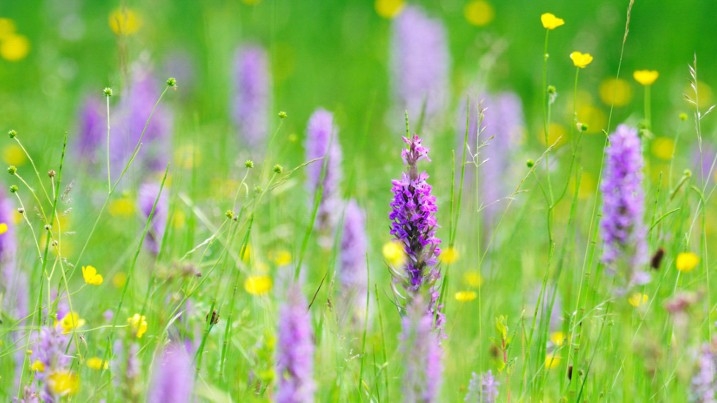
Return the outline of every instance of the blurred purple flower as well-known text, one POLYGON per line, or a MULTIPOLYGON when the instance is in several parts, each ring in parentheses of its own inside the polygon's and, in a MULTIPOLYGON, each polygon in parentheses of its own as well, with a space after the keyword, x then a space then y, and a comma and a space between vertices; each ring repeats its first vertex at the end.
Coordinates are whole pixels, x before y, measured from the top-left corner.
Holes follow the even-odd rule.
POLYGON ((643 175, 643 160, 640 141, 637 130, 621 124, 609 138, 609 144, 606 149, 604 176, 600 187, 603 197, 601 228, 604 245, 602 260, 610 274, 618 274, 624 282, 620 287, 625 286, 629 288, 635 285, 641 285, 649 282, 649 275, 641 268, 648 262, 646 238, 646 229, 643 219, 645 209, 642 185, 643 175))
POLYGON ((151 213, 152 214, 150 228, 144 241, 144 245, 155 257, 159 252, 162 242, 167 221, 168 213, 168 198, 166 192, 166 188, 162 190, 162 194, 160 196, 160 185, 155 183, 146 183, 140 186, 138 194, 138 206, 144 217, 149 219, 151 213))
POLYGON ((422 146, 422 141, 417 135, 412 138, 402 138, 409 148, 402 150, 402 158, 407 167, 407 171, 403 173, 401 180, 393 180, 392 192, 394 196, 390 204, 391 210, 389 214, 391 235, 403 244, 404 250, 408 258, 405 267, 405 273, 394 273, 394 281, 398 281, 413 297, 423 289, 428 289, 430 296, 429 308, 436 316, 437 321, 436 325, 440 327, 443 319, 438 304, 439 291, 435 284, 440 278, 440 272, 436 264, 440 250, 439 245, 440 241, 435 235, 438 224, 435 216, 437 209, 435 196, 431 194, 432 187, 427 183, 428 175, 424 172, 418 172, 417 162, 422 159, 428 160, 428 149, 422 146))
POLYGON ((234 73, 236 81, 235 95, 233 101, 233 118, 245 146, 253 153, 260 153, 264 150, 268 136, 268 120, 270 89, 270 80, 268 70, 268 62, 265 50, 257 45, 249 45, 239 50, 235 58, 234 67, 234 73))
POLYGON ((148 402, 152 403, 173 402, 179 403, 191 401, 194 379, 194 370, 191 357, 185 348, 182 343, 174 343, 165 347, 155 365, 148 397, 148 402))
POLYGON ((479 178, 479 194, 484 227, 487 231, 493 227, 511 192, 509 175, 515 147, 519 144, 524 124, 524 118, 521 100, 514 92, 503 92, 492 95, 481 95, 476 98, 469 95, 459 110, 457 127, 461 128, 457 133, 461 149, 465 135, 466 117, 466 108, 468 113, 468 145, 471 155, 467 156, 471 163, 466 168, 466 185, 471 189, 477 171, 479 178), (478 125, 480 120, 481 126, 479 132, 478 125))
POLYGON ((443 112, 449 100, 449 80, 450 62, 445 29, 440 20, 428 17, 420 7, 408 5, 394 20, 392 30, 390 64, 391 85, 394 105, 392 116, 398 114, 402 116, 405 110, 414 119, 424 116, 427 121, 443 112))
POLYGON ((130 86, 122 97, 118 110, 115 114, 114 125, 111 131, 110 140, 110 145, 112 180, 116 180, 128 162, 135 148, 141 139, 142 146, 133 164, 141 166, 135 171, 142 172, 144 177, 147 172, 159 172, 164 170, 170 159, 171 149, 172 116, 169 110, 161 103, 156 106, 161 93, 159 86, 160 80, 155 79, 148 69, 137 66, 133 72, 130 86))
POLYGON ((100 102, 99 96, 95 96, 87 97, 79 113, 79 121, 78 136, 76 141, 75 154, 78 159, 87 165, 90 170, 96 169, 106 152, 103 148, 106 141, 107 120, 106 122, 106 105, 100 102))
POLYGON ((367 252, 366 217, 363 211, 353 199, 347 203, 344 216, 344 227, 342 236, 339 277, 343 305, 346 313, 342 317, 354 323, 362 323, 366 319, 368 280, 366 256, 367 252))
POLYGON ((703 403, 717 401, 715 398, 717 395, 717 342, 713 339, 712 343, 705 343, 701 348, 697 361, 697 371, 691 379, 689 401, 703 403))
POLYGON ((340 191, 342 154, 337 134, 338 130, 334 124, 333 115, 324 109, 318 109, 312 115, 308 124, 305 148, 307 160, 321 159, 307 166, 307 190, 315 197, 320 197, 320 202, 317 213, 316 228, 322 232, 332 234, 338 223, 342 202, 340 191))
POLYGON ((403 380, 403 401, 408 402, 437 402, 442 380, 442 374, 443 370, 441 360, 442 352, 438 331, 433 328, 433 319, 421 297, 419 296, 409 303, 405 315, 402 319, 402 331, 400 341, 400 350, 403 357, 402 365, 404 369, 403 380))
POLYGON ((493 403, 497 400, 499 382, 496 381, 491 371, 489 370, 481 376, 473 372, 468 387, 468 392, 464 401, 467 403, 493 403))
POLYGON ((280 308, 278 331, 279 336, 276 354, 277 389, 274 397, 277 403, 288 403, 313 402, 316 386, 313 378, 314 356, 313 334, 310 314, 307 308, 307 303, 298 286, 295 285, 289 288, 286 302, 280 308))

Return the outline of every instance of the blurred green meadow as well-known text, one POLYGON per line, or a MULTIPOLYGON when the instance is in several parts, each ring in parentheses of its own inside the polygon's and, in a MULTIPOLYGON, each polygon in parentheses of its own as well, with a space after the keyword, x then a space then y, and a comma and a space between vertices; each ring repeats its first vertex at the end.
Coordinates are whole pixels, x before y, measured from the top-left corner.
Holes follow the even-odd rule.
POLYGON ((284 0, 111 2, 52 0, 0 2, 0 129, 17 133, 0 141, 0 158, 18 171, 3 178, 4 197, 23 212, 4 225, 15 228, 17 269, 28 276, 27 289, 0 288, 0 400, 32 401, 22 390, 43 388, 34 359, 39 328, 61 326, 69 335, 70 370, 60 401, 146 401, 163 347, 179 339, 192 346, 193 401, 275 401, 279 373, 275 372, 279 314, 290 278, 299 277, 311 320, 316 401, 403 401, 405 351, 398 347, 402 325, 388 266, 402 264, 403 252, 392 249, 389 218, 392 180, 401 178, 405 114, 392 108, 390 60, 392 24, 408 6, 418 6, 445 26, 450 54, 448 101, 442 120, 432 126, 420 116, 407 116, 412 130, 423 137, 432 161, 420 161, 437 199, 437 237, 442 240, 440 293, 446 317, 442 383, 437 401, 464 401, 472 375, 491 371, 498 383, 497 401, 702 401, 693 390, 705 348, 717 356, 712 339, 717 318, 713 257, 717 210, 714 198, 717 126, 711 110, 717 86, 717 5, 710 1, 416 1, 387 0, 295 1, 284 0), (601 183, 607 137, 623 122, 639 130, 643 146, 645 206, 651 281, 616 297, 601 261, 601 183), (355 199, 366 215, 369 309, 362 327, 346 326, 340 299, 341 228, 324 235, 313 230, 317 207, 305 184, 309 162, 305 150, 308 119, 320 107, 332 112, 343 157, 339 192, 344 200, 355 199), (168 164, 150 173, 131 165, 116 187, 117 170, 108 186, 104 142, 92 169, 76 150, 83 101, 92 98, 108 109, 112 129, 137 65, 147 66, 161 93, 154 105, 173 112, 168 164), (501 182, 509 189, 489 226, 476 172, 491 153, 490 143, 478 150, 464 143, 466 94, 478 87, 485 93, 512 92, 519 97, 525 117, 501 182), (266 152, 248 151, 232 120, 235 53, 249 43, 263 47, 268 56, 270 87, 266 152), (160 183, 168 201, 166 226, 157 254, 145 248, 152 227, 137 201, 140 183, 160 183), (17 292, 28 296, 28 316, 16 318, 9 309, 17 292), (548 11, 565 20, 565 25, 546 31, 539 17, 548 11), (588 52, 595 59, 584 68, 576 68, 569 56, 573 51, 588 52), (642 85, 632 77, 640 69, 660 73, 653 85, 642 85), (83 321, 67 327, 57 312, 63 303, 83 321), (104 280, 95 286, 82 271, 93 266, 104 280), (128 376, 130 363, 127 354, 135 354, 141 376, 128 376), (558 95, 548 105, 547 85, 558 95), (116 352, 116 341, 124 342, 124 352, 116 352))

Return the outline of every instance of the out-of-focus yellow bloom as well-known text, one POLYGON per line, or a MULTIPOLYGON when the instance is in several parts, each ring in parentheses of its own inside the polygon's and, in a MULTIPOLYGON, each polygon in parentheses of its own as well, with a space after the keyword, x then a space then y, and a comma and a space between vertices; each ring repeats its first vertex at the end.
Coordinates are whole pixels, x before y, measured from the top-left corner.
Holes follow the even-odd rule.
POLYGON ((135 204, 133 200, 126 196, 110 201, 108 208, 109 214, 114 217, 130 217, 134 214, 135 210, 135 204))
POLYGON ((550 13, 543 13, 541 16, 541 22, 543 27, 549 30, 552 30, 563 25, 564 25, 564 20, 555 16, 554 14, 550 13))
POLYGON ((135 314, 128 318, 128 322, 132 335, 139 339, 144 335, 147 330, 148 326, 145 315, 135 314))
POLYGON ((9 228, 7 223, 2 222, 1 224, 0 222, 0 235, 1 235, 7 232, 9 228))
POLYGON ((110 27, 113 32, 118 35, 131 35, 137 32, 140 28, 142 23, 141 18, 137 12, 129 8, 123 7, 114 10, 110 13, 108 21, 110 27))
POLYGON ((685 89, 685 93, 689 95, 689 99, 690 98, 697 101, 697 106, 700 108, 709 108, 712 104, 713 92, 711 87, 707 84, 701 81, 697 81, 696 88, 697 94, 695 97, 695 89, 690 85, 685 89))
POLYGON ((251 245, 247 244, 241 248, 240 253, 240 258, 244 263, 249 262, 251 257, 252 251, 251 245))
POLYGON ((698 256, 694 253, 690 252, 684 252, 678 254, 676 261, 676 267, 678 271, 685 272, 689 272, 693 270, 698 264, 700 260, 698 256))
POLYGON ((547 369, 551 369, 555 368, 560 364, 561 358, 561 357, 554 352, 550 352, 552 353, 547 353, 545 357, 545 368, 547 369))
POLYGON ((34 371, 39 372, 43 372, 45 371, 45 367, 44 363, 39 360, 35 360, 31 365, 31 370, 34 371))
POLYGON ((541 130, 538 136, 538 140, 545 146, 550 146, 559 147, 565 144, 568 140, 568 133, 566 129, 563 125, 554 122, 549 124, 548 129, 548 133, 547 144, 545 144, 545 135, 543 130, 541 130))
POLYGON ((113 276, 112 281, 114 287, 120 289, 124 287, 127 281, 127 277, 126 273, 122 272, 118 272, 113 276))
POLYGON ((632 89, 626 80, 614 78, 607 78, 599 85, 599 95, 602 102, 607 105, 613 105, 616 107, 620 107, 628 105, 632 98, 632 89))
POLYGON ((202 159, 201 153, 199 149, 191 145, 184 145, 177 148, 174 153, 174 159, 175 165, 185 169, 190 169, 198 167, 201 163, 202 159))
POLYGON ((637 292, 633 292, 628 299, 628 303, 632 306, 635 307, 639 307, 647 303, 648 299, 648 295, 643 293, 637 292))
POLYGON ((477 270, 472 270, 474 271, 469 271, 465 273, 463 278, 465 283, 469 286, 473 288, 478 288, 482 285, 483 281, 483 279, 481 275, 477 270))
POLYGON ((633 78, 640 84, 644 86, 649 86, 653 84, 657 79, 659 75, 658 71, 652 70, 638 70, 633 73, 633 78))
POLYGON ((654 155, 659 158, 663 160, 671 160, 675 150, 675 144, 673 138, 663 137, 657 137, 652 141, 651 146, 651 150, 654 155))
POLYGON ((27 37, 19 34, 13 34, 0 41, 0 57, 9 61, 18 61, 24 59, 28 54, 30 50, 30 43, 27 37))
POLYGON ((607 116, 601 109, 591 104, 579 104, 577 110, 577 115, 580 122, 581 123, 587 126, 586 133, 599 133, 606 127, 607 121, 607 116))
POLYGON ((593 56, 588 53, 584 53, 577 51, 573 51, 575 52, 570 53, 570 58, 575 66, 579 68, 584 68, 590 64, 593 60, 593 56))
POLYGON ((62 329, 62 334, 67 334, 78 328, 82 327, 87 322, 80 317, 78 313, 74 312, 69 312, 58 322, 56 322, 56 326, 59 323, 62 329))
POLYGON ((280 249, 270 254, 270 258, 276 265, 280 267, 282 266, 286 266, 290 264, 292 259, 292 256, 290 252, 284 249, 280 249))
POLYGON ((477 293, 474 291, 459 291, 455 293, 455 299, 460 302, 466 302, 474 300, 477 298, 477 293))
POLYGON ((14 24, 13 20, 6 18, 0 18, 0 41, 2 41, 14 34, 15 34, 16 30, 15 24, 14 24))
POLYGON ((244 283, 244 287, 247 292, 252 295, 263 295, 267 293, 271 290, 272 286, 272 280, 270 276, 266 275, 251 275, 247 277, 244 283))
POLYGON ((383 245, 382 250, 383 255, 385 260, 393 267, 400 267, 404 265, 406 261, 406 255, 401 242, 397 241, 389 241, 383 245))
POLYGON ((101 285, 103 282, 103 276, 97 273, 96 268, 90 265, 86 266, 82 266, 82 272, 85 283, 92 285, 101 285))
POLYGON ((550 341, 556 346, 562 346, 566 340, 566 336, 564 332, 560 331, 555 331, 550 334, 550 341))
POLYGON ((87 359, 86 363, 89 368, 96 370, 104 369, 108 369, 108 362, 101 359, 102 358, 96 357, 92 357, 88 359, 87 359))
POLYGON ((476 26, 484 26, 489 24, 495 17, 495 12, 493 6, 485 0, 473 0, 466 5, 464 9, 464 16, 469 23, 476 26))
POLYGON ((179 210, 175 210, 172 215, 170 223, 171 221, 172 228, 176 229, 180 229, 183 228, 186 222, 186 215, 183 211, 179 210))
POLYGON ((50 374, 47 379, 47 385, 52 393, 59 396, 65 396, 74 395, 79 389, 79 377, 75 374, 66 370, 60 370, 50 374))
POLYGON ((439 259, 442 264, 451 264, 457 261, 459 257, 459 251, 454 247, 448 247, 440 251, 439 259))
POLYGON ((11 143, 3 148, 2 153, 2 157, 4 162, 9 165, 20 166, 24 164, 27 160, 27 156, 22 149, 17 143, 11 143))
POLYGON ((376 12, 380 16, 384 18, 391 19, 397 16, 403 9, 405 5, 405 0, 376 0, 374 4, 376 12))

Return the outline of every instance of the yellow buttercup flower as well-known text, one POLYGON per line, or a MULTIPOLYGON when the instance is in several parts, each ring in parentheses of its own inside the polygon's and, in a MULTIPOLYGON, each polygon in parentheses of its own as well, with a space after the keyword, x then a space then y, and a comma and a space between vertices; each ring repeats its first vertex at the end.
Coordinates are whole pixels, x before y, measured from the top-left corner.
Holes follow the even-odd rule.
POLYGON ((575 51, 570 54, 570 58, 575 66, 579 68, 584 68, 590 64, 593 60, 593 56, 588 53, 582 53, 578 51, 575 51))
POLYGON ((7 223, 2 222, 1 224, 0 222, 0 235, 1 235, 7 232, 9 228, 7 223))
POLYGON ((634 307, 639 307, 647 303, 648 299, 648 295, 638 292, 634 292, 636 293, 631 294, 629 298, 628 299, 628 303, 634 307))
POLYGON ((132 334, 139 339, 146 333, 148 327, 145 315, 134 314, 134 315, 127 319, 129 326, 132 334))
POLYGON ((87 359, 86 363, 89 368, 96 370, 104 369, 108 369, 109 366, 107 361, 105 361, 98 357, 92 357, 88 359, 87 359))
POLYGON ((63 334, 67 334, 78 328, 82 327, 87 322, 80 317, 78 313, 74 312, 69 312, 58 322, 56 322, 56 326, 58 324, 61 326, 63 334))
POLYGON ((440 252, 439 258, 440 262, 444 264, 451 264, 458 260, 459 256, 458 250, 454 247, 447 247, 440 252))
POLYGON ((118 35, 131 35, 137 32, 141 26, 142 21, 138 13, 130 8, 122 7, 124 8, 119 8, 112 11, 109 16, 108 21, 110 27, 113 32, 118 35))
POLYGON ((90 265, 86 266, 82 266, 82 272, 85 283, 92 285, 101 285, 103 282, 103 276, 97 273, 96 268, 90 265))
POLYGON ((541 16, 541 22, 544 28, 549 29, 547 30, 552 30, 563 25, 564 25, 564 20, 555 16, 554 14, 550 13, 543 13, 541 16))
POLYGON ((679 253, 676 260, 676 266, 678 271, 685 272, 689 272, 693 270, 698 264, 700 260, 698 256, 694 253, 690 252, 685 252, 683 253, 679 253))
POLYGON ((477 293, 474 291, 460 291, 455 293, 455 299, 460 302, 466 302, 474 300, 477 298, 477 293))
POLYGON ((633 73, 633 78, 640 84, 644 86, 648 86, 653 84, 657 79, 659 75, 658 71, 652 70, 638 70, 633 73))
POLYGON ((405 0, 376 0, 374 4, 375 9, 378 15, 384 18, 390 19, 396 17, 402 11, 405 6, 405 0))
POLYGON ((489 24, 494 18, 495 12, 491 4, 483 0, 474 0, 465 5, 464 12, 464 16, 469 23, 476 26, 484 26, 489 24))
POLYGON ((27 37, 17 34, 13 34, 0 42, 0 57, 9 61, 18 61, 24 59, 28 54, 30 50, 30 43, 27 37))
POLYGON ((267 293, 271 290, 272 286, 272 282, 271 278, 267 275, 252 275, 248 276, 244 283, 244 287, 247 292, 252 295, 263 295, 267 293))
POLYGON ((397 241, 389 241, 383 245, 382 250, 383 255, 385 260, 393 267, 400 267, 404 265, 406 260, 406 255, 401 242, 397 241))
POLYGON ((59 396, 65 396, 74 395, 79 389, 79 377, 75 374, 66 370, 60 370, 49 375, 47 379, 47 385, 52 393, 59 396))

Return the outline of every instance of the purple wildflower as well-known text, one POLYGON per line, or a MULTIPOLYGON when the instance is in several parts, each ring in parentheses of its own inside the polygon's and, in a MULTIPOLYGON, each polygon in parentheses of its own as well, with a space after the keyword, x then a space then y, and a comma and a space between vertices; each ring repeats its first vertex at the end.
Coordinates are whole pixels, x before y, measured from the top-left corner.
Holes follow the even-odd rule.
POLYGON ((689 400, 692 402, 704 403, 717 401, 715 398, 717 395, 717 343, 714 339, 713 342, 704 344, 701 349, 697 364, 697 371, 692 378, 690 388, 689 400))
POLYGON ((287 301, 281 306, 278 330, 279 337, 276 354, 276 370, 278 378, 275 401, 279 403, 287 403, 310 402, 314 401, 315 383, 313 377, 313 362, 314 348, 310 314, 307 309, 307 303, 298 286, 294 285, 288 290, 287 301))
POLYGON ((65 354, 65 352, 69 344, 69 335, 62 334, 60 327, 43 326, 40 331, 35 344, 32 349, 33 352, 31 358, 33 366, 38 366, 35 376, 42 388, 41 393, 42 401, 53 402, 58 400, 52 388, 51 382, 53 374, 57 373, 68 372, 71 361, 71 356, 65 354))
POLYGON ((431 193, 432 188, 427 182, 428 175, 424 172, 418 172, 417 162, 422 159, 430 160, 428 156, 428 149, 422 146, 422 141, 417 135, 412 138, 402 138, 409 148, 402 150, 402 158, 407 167, 407 172, 403 173, 401 180, 393 180, 392 184, 393 200, 390 204, 391 210, 389 217, 391 221, 390 232, 396 240, 402 242, 405 252, 408 257, 405 267, 405 273, 395 273, 394 279, 399 280, 411 295, 415 295, 423 288, 429 289, 430 295, 430 302, 429 309, 436 314, 436 325, 440 327, 442 320, 438 303, 439 292, 435 284, 440 278, 440 272, 436 264, 440 250, 439 246, 440 240, 434 235, 438 225, 435 215, 437 211, 436 200, 431 193))
POLYGON ((169 161, 171 145, 172 117, 169 111, 162 104, 155 106, 160 96, 159 83, 146 68, 136 67, 133 73, 130 86, 122 98, 115 120, 117 122, 111 132, 110 140, 112 172, 112 180, 116 180, 128 162, 136 146, 141 140, 142 146, 134 164, 140 163, 140 170, 144 172, 158 172, 164 170, 169 161))
POLYGON ((366 318, 368 282, 366 267, 367 240, 365 224, 365 214, 354 200, 350 200, 347 204, 344 216, 344 229, 342 234, 339 279, 341 286, 343 304, 347 311, 347 320, 362 322, 366 318))
POLYGON ((449 97, 448 89, 450 88, 448 77, 450 63, 445 28, 439 20, 428 17, 421 8, 414 6, 407 6, 399 16, 395 18, 392 30, 390 72, 395 111, 391 114, 407 112, 412 117, 424 116, 428 119, 439 115, 446 107, 449 97))
POLYGON ((4 303, 5 311, 17 320, 23 320, 28 314, 28 287, 26 274, 18 268, 16 260, 17 242, 15 231, 15 227, 12 216, 13 212, 13 206, 11 200, 7 198, 5 192, 0 190, 0 295, 4 295, 4 303))
POLYGON ((307 187, 310 194, 320 198, 317 215, 316 228, 323 232, 333 232, 338 223, 340 209, 342 202, 340 192, 342 154, 332 114, 324 109, 318 109, 312 115, 308 123, 306 143, 306 160, 322 159, 311 164, 307 168, 307 187))
POLYGON ((403 398, 405 402, 437 402, 441 383, 443 370, 441 361, 442 351, 439 341, 440 337, 433 326, 433 319, 421 297, 419 296, 408 305, 406 314, 402 319, 402 330, 400 342, 400 350, 404 357, 403 365, 404 369, 403 380, 403 398))
POLYGON ((478 374, 472 373, 468 388, 468 392, 464 401, 467 403, 493 403, 497 400, 499 381, 498 383, 489 369, 487 372, 479 376, 478 374))
POLYGON ((267 138, 270 86, 267 56, 265 50, 257 45, 247 46, 239 51, 235 57, 234 68, 236 83, 235 95, 233 102, 233 118, 245 145, 252 152, 262 152, 267 138))
POLYGON ((80 111, 79 118, 78 138, 75 149, 77 157, 82 161, 86 162, 90 169, 94 168, 98 164, 100 159, 105 154, 103 147, 106 141, 106 106, 96 97, 88 97, 85 101, 80 111))
POLYGON ((194 371, 191 357, 181 342, 169 345, 164 349, 159 358, 154 369, 148 400, 150 403, 171 402, 190 402, 192 395, 194 376, 194 371))
POLYGON ((605 173, 600 187, 603 197, 601 228, 604 245, 602 260, 610 274, 619 274, 627 286, 642 285, 649 281, 649 275, 640 269, 648 262, 646 238, 646 228, 643 221, 644 211, 644 196, 642 186, 642 173, 643 163, 640 140, 636 130, 621 124, 609 138, 609 144, 606 151, 605 173))
POLYGON ((145 183, 140 188, 138 194, 138 206, 145 218, 149 218, 152 213, 150 228, 144 243, 149 251, 156 256, 159 252, 163 237, 167 221, 168 211, 168 198, 164 191, 160 196, 160 185, 153 183, 145 183))

